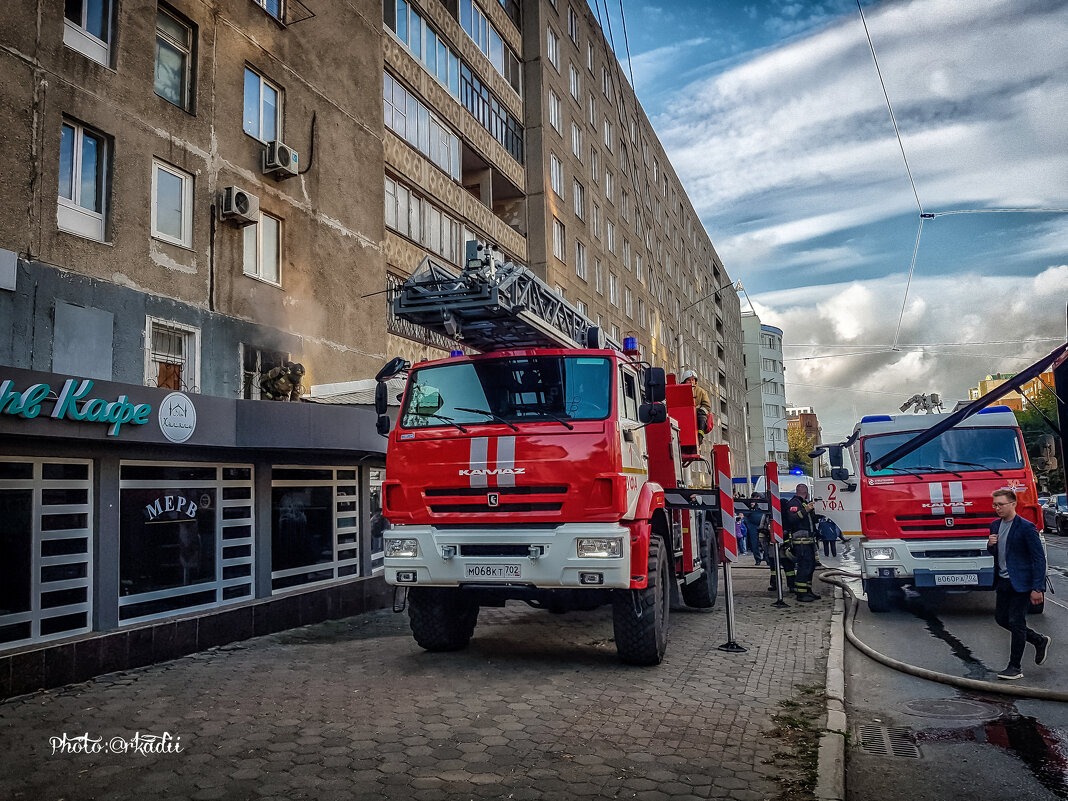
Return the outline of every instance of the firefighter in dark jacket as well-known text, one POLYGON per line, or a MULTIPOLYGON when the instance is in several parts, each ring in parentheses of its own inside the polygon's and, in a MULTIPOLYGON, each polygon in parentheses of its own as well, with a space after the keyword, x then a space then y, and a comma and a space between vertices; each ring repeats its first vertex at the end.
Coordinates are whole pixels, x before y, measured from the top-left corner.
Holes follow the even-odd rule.
POLYGON ((797 601, 802 602, 811 602, 821 598, 812 591, 812 579, 816 561, 815 546, 818 529, 814 507, 814 503, 809 500, 809 490, 807 484, 798 484, 794 495, 783 505, 783 517, 784 537, 789 542, 796 568, 794 587, 797 601))

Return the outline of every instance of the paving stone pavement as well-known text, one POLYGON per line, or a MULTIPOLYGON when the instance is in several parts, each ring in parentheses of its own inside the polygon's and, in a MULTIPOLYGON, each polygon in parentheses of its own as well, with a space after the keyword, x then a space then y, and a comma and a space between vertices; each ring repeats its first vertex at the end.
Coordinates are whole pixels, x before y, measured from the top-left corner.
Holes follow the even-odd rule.
POLYGON ((656 668, 622 666, 615 656, 610 609, 555 615, 518 604, 482 611, 471 647, 461 653, 423 653, 410 637, 406 616, 384 611, 289 631, 52 691, 44 691, 0 704, 0 799, 166 799, 172 801, 219 799, 424 800, 617 798, 647 801, 707 798, 759 801, 777 796, 777 765, 769 763, 784 744, 768 735, 781 701, 794 695, 796 686, 823 686, 832 600, 776 610, 766 589, 767 571, 735 569, 736 638, 749 652, 731 655, 716 649, 726 638, 722 599, 711 612, 673 610, 667 658, 656 668), (130 738, 165 732, 180 738, 180 753, 52 753, 51 737, 130 738))

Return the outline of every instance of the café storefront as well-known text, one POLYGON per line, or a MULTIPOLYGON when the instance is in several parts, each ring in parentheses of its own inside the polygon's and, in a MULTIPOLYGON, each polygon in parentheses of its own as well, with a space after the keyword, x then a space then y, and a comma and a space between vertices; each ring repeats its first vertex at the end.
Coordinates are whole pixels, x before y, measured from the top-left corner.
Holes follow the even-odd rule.
POLYGON ((391 595, 380 577, 381 553, 378 494, 385 442, 376 432, 374 413, 343 406, 227 399, 13 368, 0 368, 0 698, 85 679, 97 674, 170 659, 205 648, 386 605, 391 595))

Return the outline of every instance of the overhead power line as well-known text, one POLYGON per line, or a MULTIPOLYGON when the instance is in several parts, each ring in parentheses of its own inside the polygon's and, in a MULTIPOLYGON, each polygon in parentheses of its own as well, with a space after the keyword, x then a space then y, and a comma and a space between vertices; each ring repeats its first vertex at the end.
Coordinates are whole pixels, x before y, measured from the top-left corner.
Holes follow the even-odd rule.
MULTIPOLYGON (((1009 340, 995 340, 963 342, 904 343, 900 343, 902 347, 940 347, 959 346, 964 347, 974 345, 1005 344, 1020 344, 1037 342, 1062 341, 1063 338, 1053 337, 1037 337, 1032 338, 1009 340)), ((887 349, 887 345, 876 345, 844 344, 838 345, 827 343, 783 343, 782 347, 798 348, 803 347, 836 348, 849 348, 868 347, 878 349, 887 349)))

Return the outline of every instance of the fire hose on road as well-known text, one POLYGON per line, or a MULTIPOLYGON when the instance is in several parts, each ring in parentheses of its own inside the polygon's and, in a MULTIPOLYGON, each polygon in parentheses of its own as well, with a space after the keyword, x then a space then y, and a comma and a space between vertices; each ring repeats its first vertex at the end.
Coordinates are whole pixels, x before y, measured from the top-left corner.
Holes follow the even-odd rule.
POLYGON ((1049 690, 964 678, 912 665, 883 654, 860 640, 854 631, 854 621, 860 601, 845 578, 860 579, 860 574, 837 569, 824 571, 819 577, 822 582, 842 588, 846 596, 848 608, 844 623, 845 636, 853 646, 870 658, 895 670, 924 679, 964 689, 985 692, 992 692, 1022 698, 1068 702, 1068 692, 1049 690))

